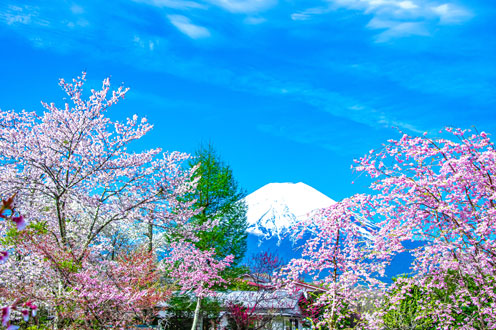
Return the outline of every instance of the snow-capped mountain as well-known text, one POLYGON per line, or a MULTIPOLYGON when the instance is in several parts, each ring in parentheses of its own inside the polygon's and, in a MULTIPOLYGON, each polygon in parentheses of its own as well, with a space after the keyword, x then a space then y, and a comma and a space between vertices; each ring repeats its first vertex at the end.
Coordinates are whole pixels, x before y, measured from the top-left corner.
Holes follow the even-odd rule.
POLYGON ((332 205, 335 201, 311 187, 301 182, 297 183, 270 183, 262 187, 251 194, 244 198, 248 208, 247 213, 247 219, 249 226, 247 231, 252 234, 269 238, 275 236, 279 238, 287 232, 288 228, 303 217, 307 216, 315 211, 332 205))
MULTIPOLYGON (((247 252, 245 256, 245 263, 249 264, 250 258, 260 251, 271 251, 287 262, 293 258, 301 258, 301 252, 298 248, 307 238, 295 242, 290 236, 285 235, 292 224, 304 217, 335 203, 335 201, 309 186, 301 183, 271 183, 266 185, 244 198, 248 208, 247 217, 248 225, 247 252)), ((408 273, 414 257, 408 252, 403 252, 395 257, 386 270, 386 274, 389 279, 400 274, 408 273)), ((377 227, 367 220, 357 217, 356 224, 365 237, 377 227)), ((420 242, 406 242, 406 248, 419 247, 420 242)))

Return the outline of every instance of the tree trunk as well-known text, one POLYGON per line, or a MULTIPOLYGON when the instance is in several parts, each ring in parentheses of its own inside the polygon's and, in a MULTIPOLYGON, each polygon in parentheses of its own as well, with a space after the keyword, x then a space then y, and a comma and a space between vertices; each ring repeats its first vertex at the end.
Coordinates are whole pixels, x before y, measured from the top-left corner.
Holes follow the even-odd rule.
POLYGON ((197 302, 195 310, 193 322, 191 330, 196 330, 197 325, 200 312, 201 303, 201 299, 199 296, 197 299, 197 302))
POLYGON ((148 252, 152 252, 153 250, 153 223, 150 221, 148 224, 148 235, 147 235, 149 239, 148 244, 148 252))
MULTIPOLYGON (((60 312, 58 306, 55 306, 55 313, 53 321, 54 324, 53 329, 56 330, 60 329, 59 324, 61 324, 60 312)), ((60 279, 58 280, 58 284, 57 291, 58 297, 62 296, 62 280, 60 279)))

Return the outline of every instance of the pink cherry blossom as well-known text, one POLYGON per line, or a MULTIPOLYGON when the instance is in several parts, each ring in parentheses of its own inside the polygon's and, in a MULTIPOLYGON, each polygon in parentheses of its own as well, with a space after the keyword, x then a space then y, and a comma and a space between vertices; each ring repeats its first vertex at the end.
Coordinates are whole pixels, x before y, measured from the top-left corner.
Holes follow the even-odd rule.
POLYGON ((27 301, 23 306, 30 309, 33 317, 35 317, 37 313, 38 307, 35 303, 31 301, 27 301))
POLYGON ((27 322, 29 320, 29 316, 30 312, 29 310, 23 309, 21 312, 22 315, 25 322, 27 322))
POLYGON ((6 306, 1 308, 1 314, 2 324, 5 328, 8 325, 10 320, 11 306, 6 306))
MULTIPOLYGON (((125 327, 137 321, 145 309, 153 305, 159 299, 166 300, 170 292, 151 283, 157 278, 155 251, 169 251, 171 238, 179 238, 189 242, 197 241, 196 232, 214 227, 215 222, 208 222, 199 227, 190 219, 201 210, 193 210, 194 202, 182 197, 195 189, 197 179, 192 179, 193 169, 184 170, 183 163, 190 155, 179 152, 164 152, 159 148, 138 152, 132 144, 146 135, 154 126, 135 115, 121 121, 111 120, 107 115, 108 111, 124 97, 128 90, 122 86, 111 92, 109 79, 104 80, 101 89, 84 91, 86 76, 85 72, 71 83, 61 79, 59 84, 68 97, 60 107, 53 103, 41 102, 45 112, 25 111, 0 111, 0 189, 4 194, 16 196, 16 213, 7 213, 13 203, 13 198, 4 201, 1 216, 12 219, 20 231, 26 227, 25 218, 31 220, 29 230, 22 231, 6 247, 16 257, 5 260, 6 254, 2 254, 3 268, 0 276, 2 297, 8 300, 30 301, 35 300, 51 309, 59 306, 54 322, 84 320, 80 327, 92 328, 95 324, 125 327), (124 260, 127 254, 136 256, 136 261, 124 260), (147 254, 142 251, 141 246, 146 246, 147 254), (140 268, 151 272, 139 273, 140 268)), ((210 284, 218 280, 216 271, 202 275, 206 284, 198 286, 198 292, 210 289, 210 284)), ((24 308, 36 314, 36 304, 24 308)), ((222 269, 222 261, 217 269, 222 269)))
MULTIPOLYGON (((420 303, 426 317, 432 320, 438 329, 450 329, 460 326, 464 329, 495 328, 496 321, 496 235, 496 150, 487 133, 472 133, 467 130, 447 128, 444 133, 447 137, 428 138, 425 134, 421 137, 413 137, 405 134, 398 140, 391 140, 379 150, 370 152, 355 162, 354 170, 367 174, 372 180, 370 194, 359 194, 346 199, 321 212, 319 216, 304 220, 297 229, 297 237, 309 232, 311 238, 303 245, 302 258, 293 260, 285 270, 286 280, 295 280, 302 274, 314 275, 325 291, 317 302, 328 309, 323 322, 332 328, 338 327, 350 305, 357 311, 361 301, 379 300, 384 291, 400 287, 392 301, 401 301, 408 292, 407 287, 414 286, 422 289, 423 297, 420 303), (380 282, 385 266, 395 254, 406 250, 403 243, 408 240, 420 241, 419 247, 410 251, 415 257, 409 277, 400 279, 394 286, 387 288, 380 282), (443 299, 436 298, 441 293, 450 295, 443 299), (458 317, 463 317, 463 324, 456 324, 458 317)), ((368 329, 382 329, 381 312, 361 313, 358 326, 368 329)))
POLYGON ((27 224, 22 215, 20 215, 16 217, 12 217, 12 221, 16 224, 18 230, 24 230, 27 224))
POLYGON ((5 263, 7 259, 9 254, 8 255, 8 251, 0 251, 0 264, 4 264, 5 263))

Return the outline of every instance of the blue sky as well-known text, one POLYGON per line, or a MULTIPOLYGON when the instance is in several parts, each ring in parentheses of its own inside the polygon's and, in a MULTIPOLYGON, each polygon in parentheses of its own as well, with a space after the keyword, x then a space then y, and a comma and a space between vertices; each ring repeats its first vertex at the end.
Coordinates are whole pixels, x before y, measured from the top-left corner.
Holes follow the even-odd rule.
POLYGON ((136 114, 147 117, 155 126, 151 134, 140 143, 139 148, 161 147, 167 150, 194 151, 200 143, 212 142, 221 156, 232 168, 240 184, 249 193, 269 182, 304 182, 337 200, 364 189, 366 181, 355 177, 350 168, 353 159, 372 149, 378 149, 387 139, 398 137, 398 129, 413 135, 426 131, 433 135, 446 125, 496 132, 496 2, 484 0, 313 0, 306 1, 283 0, 196 0, 87 1, 3 1, 0 5, 0 109, 41 110, 40 100, 62 103, 62 93, 57 86, 58 78, 73 78, 86 69, 88 84, 97 87, 103 78, 110 76, 116 87, 123 83, 131 89, 125 100, 109 111, 110 118, 120 119, 136 114))

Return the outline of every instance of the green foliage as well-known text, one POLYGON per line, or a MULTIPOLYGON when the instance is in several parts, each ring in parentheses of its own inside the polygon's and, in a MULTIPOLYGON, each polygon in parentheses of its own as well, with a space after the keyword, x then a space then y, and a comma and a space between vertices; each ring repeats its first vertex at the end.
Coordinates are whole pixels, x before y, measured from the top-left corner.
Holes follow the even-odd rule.
MULTIPOLYGON (((444 278, 442 285, 432 285, 431 292, 432 310, 438 302, 445 305, 454 303, 457 308, 453 309, 451 316, 457 325, 466 323, 465 319, 473 319, 478 328, 484 329, 487 325, 486 322, 479 312, 479 308, 487 308, 491 306, 494 300, 490 297, 485 297, 479 307, 475 304, 472 297, 484 297, 485 294, 482 289, 471 276, 463 275, 456 271, 450 269, 444 278), (463 286, 468 291, 464 294, 459 288, 463 286), (454 300, 456 298, 456 304, 454 300)), ((493 278, 486 277, 485 281, 489 283, 494 282, 493 278)), ((494 283, 490 285, 494 287, 494 283)))
MULTIPOLYGON (((168 312, 172 313, 172 317, 177 319, 188 318, 192 318, 193 316, 196 305, 196 299, 197 298, 183 295, 174 295, 168 302, 168 312)), ((213 299, 209 298, 204 298, 201 303, 202 310, 203 316, 210 318, 217 318, 221 310, 219 302, 213 299)))
POLYGON ((236 278, 231 280, 228 286, 228 289, 234 291, 255 291, 259 290, 259 288, 255 286, 248 284, 247 281, 240 279, 236 279, 236 278))
POLYGON ((39 222, 32 221, 34 222, 30 222, 27 227, 27 231, 33 234, 42 235, 46 234, 48 233, 46 221, 37 221, 39 222))
POLYGON ((361 325, 360 320, 360 316, 355 309, 350 307, 346 302, 342 306, 339 313, 333 316, 335 317, 326 319, 330 313, 329 312, 332 307, 329 303, 320 303, 318 302, 323 292, 316 291, 314 292, 308 292, 300 297, 298 304, 301 310, 303 319, 303 323, 306 328, 313 328, 322 330, 333 329, 353 329, 357 328, 361 325))
POLYGON ((57 262, 57 266, 61 269, 59 270, 66 271, 72 273, 76 273, 81 269, 81 265, 78 264, 72 260, 64 260, 57 262))
POLYGON ((19 239, 21 239, 21 235, 43 235, 47 233, 47 227, 46 222, 38 221, 39 222, 31 221, 27 226, 22 232, 18 230, 16 226, 12 225, 7 229, 4 236, 0 240, 0 245, 5 245, 10 246, 19 244, 19 239))
MULTIPOLYGON (((183 330, 192 328, 194 315, 197 302, 195 297, 191 295, 175 295, 168 301, 167 314, 168 312, 167 329, 179 329, 183 330)), ((209 298, 204 298, 201 302, 201 312, 204 322, 208 324, 208 319, 213 320, 218 319, 221 310, 220 305, 217 301, 209 298)))
POLYGON ((35 317, 30 317, 28 321, 20 320, 15 323, 22 330, 46 330, 53 329, 53 320, 48 310, 41 306, 40 306, 35 317))
POLYGON ((0 244, 8 246, 15 245, 19 242, 18 241, 20 233, 15 226, 11 226, 6 230, 5 234, 0 240, 0 244))
POLYGON ((244 196, 233 176, 231 168, 222 162, 210 144, 206 147, 201 146, 196 152, 195 157, 189 163, 190 167, 198 166, 193 178, 199 178, 196 191, 187 198, 196 199, 194 207, 202 210, 194 219, 200 224, 210 220, 218 220, 220 224, 212 230, 199 233, 200 240, 196 245, 201 249, 207 249, 214 248, 218 257, 223 258, 228 255, 234 255, 234 261, 231 267, 236 267, 243 258, 247 248, 247 235, 246 204, 240 201, 244 196))
MULTIPOLYGON (((394 279, 396 283, 395 289, 389 292, 386 297, 383 307, 384 314, 383 318, 385 329, 404 329, 427 330, 435 329, 439 328, 436 319, 440 306, 444 306, 449 305, 453 306, 451 316, 455 324, 460 326, 452 325, 452 328, 463 328, 467 318, 474 319, 481 329, 485 327, 485 320, 478 321, 479 317, 479 308, 473 302, 471 297, 482 295, 481 288, 471 276, 461 275, 455 271, 448 271, 441 283, 429 281, 425 282, 430 288, 408 284, 400 279, 394 279), (465 296, 460 294, 462 285, 467 290, 465 296)), ((487 307, 491 305, 492 299, 488 298, 480 307, 487 307)))
POLYGON ((429 316, 430 312, 429 310, 422 301, 425 296, 420 288, 415 285, 407 287, 407 284, 402 282, 397 282, 396 288, 387 295, 383 306, 385 313, 383 318, 385 329, 396 329, 400 330, 405 329, 426 330, 431 329, 435 329, 433 319, 429 316), (396 301, 395 298, 402 290, 406 291, 402 299, 396 301), (422 305, 426 309, 421 309, 422 305))

